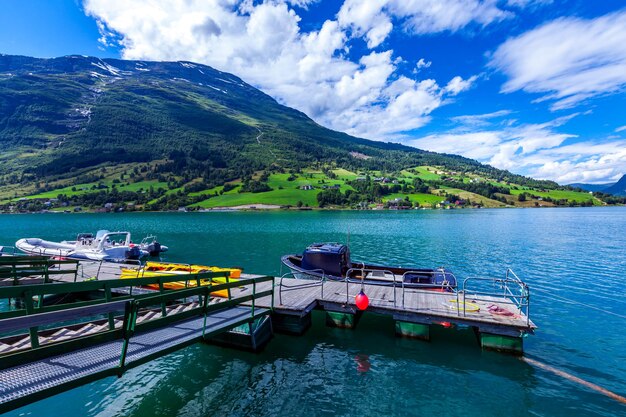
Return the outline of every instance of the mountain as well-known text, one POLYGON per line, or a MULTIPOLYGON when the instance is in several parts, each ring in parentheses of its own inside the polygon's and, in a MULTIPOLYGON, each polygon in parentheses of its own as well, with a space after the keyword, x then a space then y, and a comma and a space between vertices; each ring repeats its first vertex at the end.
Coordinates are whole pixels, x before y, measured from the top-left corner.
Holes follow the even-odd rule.
POLYGON ((603 190, 601 191, 604 193, 611 194, 617 196, 625 196, 626 198, 626 175, 623 175, 618 182, 610 186, 603 190))
MULTIPOLYGON (((104 201, 130 201, 155 209, 196 202, 223 193, 263 193, 272 188, 271 175, 291 172, 291 181, 315 178, 313 172, 326 172, 317 182, 335 179, 337 169, 349 170, 352 180, 359 175, 396 175, 408 168, 427 167, 410 175, 429 181, 430 189, 480 189, 484 195, 505 201, 509 183, 520 189, 549 191, 563 188, 550 181, 539 181, 494 168, 460 156, 434 153, 398 144, 366 140, 322 127, 301 112, 287 107, 233 75, 191 62, 149 62, 77 56, 44 59, 0 54, 0 204, 22 199, 73 198, 66 203, 96 205, 104 201), (484 186, 467 185, 474 178, 484 186)), ((409 193, 425 188, 408 176, 402 192, 409 193)), ((359 196, 377 201, 386 188, 366 195, 362 189, 359 196)), ((357 189, 346 182, 342 191, 357 189)), ((286 197, 282 201, 294 203, 286 197)))
POLYGON ((616 183, 595 184, 577 183, 572 183, 567 185, 573 188, 578 188, 582 189, 586 191, 597 192, 604 191, 605 189, 610 187, 616 183))

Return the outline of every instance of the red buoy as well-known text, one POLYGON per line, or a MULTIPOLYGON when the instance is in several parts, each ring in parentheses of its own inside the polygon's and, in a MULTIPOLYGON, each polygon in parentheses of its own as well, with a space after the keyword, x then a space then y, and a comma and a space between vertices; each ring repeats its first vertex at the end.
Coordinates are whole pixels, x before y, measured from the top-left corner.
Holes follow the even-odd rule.
POLYGON ((362 289, 359 294, 355 297, 355 303, 357 307, 360 310, 366 310, 369 304, 369 300, 366 294, 365 294, 362 289))

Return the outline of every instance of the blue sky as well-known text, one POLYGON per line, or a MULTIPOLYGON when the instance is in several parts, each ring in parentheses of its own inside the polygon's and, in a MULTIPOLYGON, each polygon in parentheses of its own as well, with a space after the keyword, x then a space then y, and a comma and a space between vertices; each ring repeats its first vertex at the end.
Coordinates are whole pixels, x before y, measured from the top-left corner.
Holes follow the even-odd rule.
POLYGON ((274 0, 270 1, 232 0, 3 0, 0 4, 0 53, 50 57, 73 54, 144 60, 186 60, 203 63, 237 75, 291 107, 298 108, 324 126, 374 140, 394 141, 429 150, 464 155, 512 172, 563 182, 609 182, 626 173, 626 8, 624 1, 488 0, 274 0))

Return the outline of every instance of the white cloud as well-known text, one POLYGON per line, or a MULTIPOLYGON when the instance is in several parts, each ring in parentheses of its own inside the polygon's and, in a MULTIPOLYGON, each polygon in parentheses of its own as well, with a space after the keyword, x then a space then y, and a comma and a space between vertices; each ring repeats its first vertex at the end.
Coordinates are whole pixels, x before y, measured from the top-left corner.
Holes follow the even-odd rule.
POLYGON ((618 133, 624 131, 626 131, 626 125, 619 127, 615 129, 615 132, 618 133))
MULTIPOLYGON (((85 12, 96 18, 105 42, 118 41, 122 48, 122 56, 127 59, 180 60, 204 63, 226 72, 234 73, 272 96, 282 103, 300 110, 327 127, 372 139, 391 139, 400 137, 402 132, 419 128, 429 121, 429 113, 446 102, 446 98, 470 88, 476 77, 464 79, 457 75, 443 88, 434 80, 409 79, 398 74, 398 65, 403 61, 390 50, 369 52, 353 60, 346 57, 350 39, 360 35, 372 47, 380 45, 392 28, 390 17, 381 11, 388 1, 355 2, 351 12, 339 12, 337 20, 328 20, 317 30, 304 33, 300 27, 300 18, 290 5, 307 6, 311 1, 295 0, 288 2, 277 0, 256 4, 250 0, 185 0, 165 1, 143 0, 84 0, 85 12), (348 17, 352 23, 349 30, 344 24, 348 17)), ((342 10, 352 4, 347 0, 342 10)), ((422 66, 430 65, 422 60, 422 66)))
POLYGON ((392 20, 398 21, 403 28, 409 32, 417 34, 427 34, 447 31, 454 32, 460 30, 473 23, 483 26, 511 17, 511 13, 498 7, 497 0, 346 0, 338 13, 338 20, 342 27, 350 27, 356 36, 366 36, 368 48, 373 48, 381 44, 390 32, 393 26, 392 20))
POLYGON ((505 42, 494 52, 489 65, 505 73, 509 79, 501 89, 506 93, 521 90, 531 93, 544 94, 539 100, 556 100, 552 105, 553 110, 572 107, 589 98, 621 91, 626 87, 626 9, 590 20, 576 18, 564 18, 553 21, 505 42))
POLYGON ((508 0, 506 5, 510 7, 525 8, 536 8, 542 6, 548 5, 553 3, 553 0, 508 0))
POLYGON ((553 180, 562 184, 578 182, 607 182, 618 179, 626 172, 626 140, 586 141, 571 143, 577 136, 571 134, 558 132, 557 128, 579 114, 574 114, 545 123, 514 125, 490 129, 486 128, 489 120, 508 115, 507 110, 481 115, 459 116, 453 120, 465 124, 460 130, 444 134, 430 135, 420 139, 410 141, 406 144, 432 151, 459 154, 493 166, 536 178, 553 180))
POLYGON ((452 79, 451 79, 445 87, 444 90, 453 96, 458 94, 469 89, 477 78, 477 76, 473 76, 466 80, 463 80, 461 76, 456 76, 452 79))
POLYGON ((501 110, 494 112, 485 114, 467 115, 452 117, 451 120, 458 123, 462 124, 466 128, 475 128, 481 126, 485 126, 491 124, 490 120, 503 117, 509 115, 513 112, 509 110, 501 110))
POLYGON ((432 62, 430 61, 425 61, 424 58, 419 58, 421 59, 417 62, 416 67, 418 70, 422 68, 429 68, 432 64, 432 62))

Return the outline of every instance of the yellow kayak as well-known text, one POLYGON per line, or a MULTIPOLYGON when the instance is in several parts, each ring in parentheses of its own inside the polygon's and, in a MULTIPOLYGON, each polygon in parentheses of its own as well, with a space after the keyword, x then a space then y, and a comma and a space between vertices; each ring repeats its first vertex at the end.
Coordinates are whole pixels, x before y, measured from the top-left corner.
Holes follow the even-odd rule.
MULTIPOLYGON (((168 275, 182 275, 195 274, 205 272, 230 272, 228 279, 224 277, 200 280, 200 286, 210 285, 208 283, 219 284, 224 283, 239 279, 241 274, 242 270, 238 268, 225 268, 213 266, 193 265, 173 263, 157 262, 146 262, 145 265, 139 268, 122 268, 121 279, 158 277, 168 275)), ((192 288, 197 286, 197 281, 176 281, 163 284, 165 289, 177 289, 192 288)), ((210 293, 213 296, 228 297, 228 290, 221 290, 210 293)), ((157 284, 150 284, 145 287, 159 288, 157 284)))

